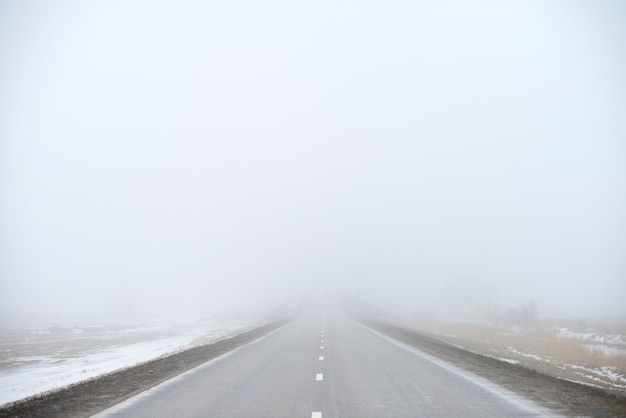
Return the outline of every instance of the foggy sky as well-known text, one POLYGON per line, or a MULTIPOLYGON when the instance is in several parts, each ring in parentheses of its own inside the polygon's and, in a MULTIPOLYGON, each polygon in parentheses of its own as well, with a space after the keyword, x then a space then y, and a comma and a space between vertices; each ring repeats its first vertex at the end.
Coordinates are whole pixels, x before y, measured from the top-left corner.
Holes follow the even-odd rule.
POLYGON ((618 312, 626 316, 626 8, 621 1, 513 1, 509 2, 403 1, 211 1, 51 1, 29 2, 1 0, 0 5, 0 313, 57 312, 211 312, 278 301, 304 291, 339 290, 394 309, 417 310, 490 303, 506 307, 532 299, 542 312, 618 312))

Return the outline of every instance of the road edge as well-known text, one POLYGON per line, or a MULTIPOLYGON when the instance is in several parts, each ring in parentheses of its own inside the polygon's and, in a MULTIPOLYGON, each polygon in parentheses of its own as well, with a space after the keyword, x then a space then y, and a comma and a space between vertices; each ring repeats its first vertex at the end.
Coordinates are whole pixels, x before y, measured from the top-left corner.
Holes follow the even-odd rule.
POLYGON ((542 373, 520 365, 510 363, 456 346, 439 339, 385 320, 375 319, 355 312, 347 313, 351 318, 364 326, 449 363, 455 366, 473 373, 554 411, 570 416, 611 417, 619 417, 626 416, 626 396, 622 397, 599 388, 584 385, 542 373), (557 391, 560 395, 557 400, 552 394, 557 391), (549 391, 541 389, 550 387, 549 391))
POLYGON ((116 405, 136 395, 203 364, 263 337, 295 319, 295 314, 290 314, 257 327, 215 342, 168 355, 67 386, 0 406, 0 418, 12 418, 27 417, 31 418, 78 417, 90 417, 116 405))

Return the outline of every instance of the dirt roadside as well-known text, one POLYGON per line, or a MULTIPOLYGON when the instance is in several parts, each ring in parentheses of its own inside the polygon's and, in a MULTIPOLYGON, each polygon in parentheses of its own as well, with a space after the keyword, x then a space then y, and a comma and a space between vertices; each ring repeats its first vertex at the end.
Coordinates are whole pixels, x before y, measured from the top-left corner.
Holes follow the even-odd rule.
POLYGON ((362 317, 354 317, 358 322, 397 340, 473 373, 536 402, 550 409, 566 416, 607 418, 612 417, 626 417, 626 395, 615 394, 596 388, 579 384, 543 374, 519 365, 512 364, 468 351, 427 335, 392 324, 362 317))
POLYGON ((89 417, 169 379, 259 338, 289 322, 290 318, 283 318, 237 335, 208 345, 197 347, 114 372, 63 388, 28 398, 0 407, 0 418, 22 418, 89 417))

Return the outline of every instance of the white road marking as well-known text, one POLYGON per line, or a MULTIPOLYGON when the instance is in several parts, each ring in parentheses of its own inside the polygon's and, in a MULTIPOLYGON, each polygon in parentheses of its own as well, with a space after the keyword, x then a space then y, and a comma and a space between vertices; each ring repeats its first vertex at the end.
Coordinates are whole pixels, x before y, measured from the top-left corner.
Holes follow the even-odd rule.
POLYGON ((323 373, 317 373, 316 376, 316 381, 323 381, 323 373))
POLYGON ((312 412, 311 418, 322 418, 322 412, 312 412))
POLYGON ((319 356, 319 360, 321 361, 324 360, 324 356, 319 356))
POLYGON ((324 346, 321 346, 320 349, 324 349, 324 346))
POLYGON ((324 343, 324 340, 322 338, 321 343, 324 343))

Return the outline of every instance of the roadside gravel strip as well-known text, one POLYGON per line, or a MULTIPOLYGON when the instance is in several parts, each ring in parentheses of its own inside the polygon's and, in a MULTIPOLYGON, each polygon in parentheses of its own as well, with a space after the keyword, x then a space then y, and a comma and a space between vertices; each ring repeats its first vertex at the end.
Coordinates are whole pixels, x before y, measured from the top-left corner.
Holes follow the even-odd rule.
POLYGON ((0 418, 11 417, 47 418, 62 417, 89 417, 173 377, 253 341, 263 336, 289 322, 291 318, 284 318, 237 335, 211 344, 194 348, 150 361, 136 366, 118 371, 60 389, 22 400, 0 407, 0 418))
POLYGON ((508 363, 456 347, 431 336, 388 323, 357 316, 352 316, 355 320, 370 328, 401 342, 489 380, 497 384, 562 414, 568 416, 601 417, 626 417, 626 394, 613 394, 600 389, 568 381, 540 373, 521 366, 508 363))

